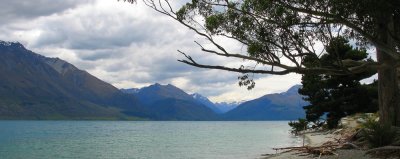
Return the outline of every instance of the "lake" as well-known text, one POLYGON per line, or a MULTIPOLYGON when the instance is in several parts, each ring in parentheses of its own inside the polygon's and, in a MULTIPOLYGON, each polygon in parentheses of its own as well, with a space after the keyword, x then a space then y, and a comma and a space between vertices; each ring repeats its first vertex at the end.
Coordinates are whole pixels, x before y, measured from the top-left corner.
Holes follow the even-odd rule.
POLYGON ((248 159, 261 158, 261 155, 267 153, 274 153, 272 147, 280 147, 300 145, 302 140, 289 134, 289 127, 286 121, 0 121, 0 159, 54 159, 58 158, 107 159, 200 159, 248 159))

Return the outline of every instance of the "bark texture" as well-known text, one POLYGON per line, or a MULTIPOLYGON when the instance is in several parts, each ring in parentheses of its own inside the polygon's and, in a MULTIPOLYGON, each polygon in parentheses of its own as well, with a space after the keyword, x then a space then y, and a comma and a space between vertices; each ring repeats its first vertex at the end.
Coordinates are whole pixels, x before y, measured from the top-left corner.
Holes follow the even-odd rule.
MULTIPOLYGON (((379 106, 379 110, 380 120, 382 124, 387 124, 399 127, 400 125, 400 84, 399 80, 400 74, 399 62, 394 58, 377 47, 377 56, 378 62, 383 65, 378 70, 378 80, 379 106)), ((395 49, 393 40, 390 35, 390 32, 393 32, 394 28, 393 17, 383 15, 380 21, 377 25, 379 31, 378 34, 378 38, 383 42, 389 46, 392 46, 391 49, 395 49)))
POLYGON ((400 126, 400 94, 398 78, 399 74, 398 73, 398 69, 396 66, 397 62, 392 58, 386 54, 381 52, 378 49, 378 55, 379 61, 384 61, 386 66, 379 69, 378 71, 379 85, 378 83, 379 91, 379 109, 380 121, 384 124, 389 124, 395 126, 400 126))

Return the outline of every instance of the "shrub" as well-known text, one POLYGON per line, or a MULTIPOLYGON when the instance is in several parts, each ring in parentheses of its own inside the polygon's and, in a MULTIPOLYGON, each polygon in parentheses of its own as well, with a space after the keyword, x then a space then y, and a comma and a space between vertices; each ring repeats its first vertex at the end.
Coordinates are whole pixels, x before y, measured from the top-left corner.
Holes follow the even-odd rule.
POLYGON ((372 120, 367 120, 367 122, 363 124, 365 137, 372 148, 376 147, 380 147, 384 146, 389 145, 395 140, 396 136, 396 130, 394 129, 389 125, 383 125, 376 121, 372 120))

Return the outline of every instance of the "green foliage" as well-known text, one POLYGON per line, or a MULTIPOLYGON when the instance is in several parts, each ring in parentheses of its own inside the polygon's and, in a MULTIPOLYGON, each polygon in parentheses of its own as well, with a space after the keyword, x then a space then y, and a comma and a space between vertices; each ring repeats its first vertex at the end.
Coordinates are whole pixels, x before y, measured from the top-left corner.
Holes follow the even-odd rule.
POLYGON ((215 34, 219 32, 218 29, 223 23, 224 22, 223 18, 225 18, 220 14, 214 14, 216 15, 212 15, 206 18, 205 25, 205 26, 211 33, 215 34))
POLYGON ((253 79, 251 78, 250 78, 248 74, 244 74, 244 75, 238 77, 239 83, 238 83, 240 87, 242 86, 246 86, 248 90, 250 90, 254 88, 255 87, 255 83, 253 79))
POLYGON ((372 148, 386 146, 391 144, 396 138, 396 130, 394 129, 389 125, 383 125, 379 124, 379 122, 373 120, 369 120, 361 126, 365 127, 364 128, 363 131, 367 140, 372 148))
POLYGON ((292 131, 291 132, 295 134, 298 134, 300 132, 308 129, 308 126, 309 122, 305 119, 299 118, 298 121, 291 121, 287 124, 292 128, 292 131))
POLYGON ((263 48, 262 50, 262 45, 257 43, 252 43, 248 46, 247 50, 250 56, 257 56, 257 53, 258 55, 261 51, 262 53, 263 48))
MULTIPOLYGON (((341 117, 342 117, 360 112, 377 112, 377 87, 376 83, 369 85, 361 85, 359 81, 374 74, 376 72, 363 72, 358 74, 346 75, 331 75, 312 73, 307 73, 303 75, 302 80, 303 88, 299 89, 299 93, 305 96, 304 100, 309 101, 310 105, 305 106, 306 114, 306 119, 309 121, 318 121, 325 113, 327 118, 326 119, 328 128, 336 128, 341 117)), ((327 53, 319 57, 313 56, 309 56, 304 59, 304 65, 308 68, 318 67, 321 66, 342 69, 339 62, 345 59, 349 59, 357 61, 368 60, 366 51, 361 49, 355 49, 348 44, 348 40, 342 38, 332 39, 329 46, 326 47, 327 53)))
POLYGON ((185 15, 187 11, 187 7, 185 6, 184 6, 181 8, 176 12, 177 18, 179 21, 183 21, 185 19, 185 15))

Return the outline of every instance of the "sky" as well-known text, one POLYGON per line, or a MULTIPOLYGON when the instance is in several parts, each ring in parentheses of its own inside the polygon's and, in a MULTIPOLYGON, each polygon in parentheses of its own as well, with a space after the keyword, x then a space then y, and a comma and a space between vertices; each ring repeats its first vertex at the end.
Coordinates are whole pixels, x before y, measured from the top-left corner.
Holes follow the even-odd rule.
MULTIPOLYGON (((181 63, 176 60, 185 58, 176 50, 182 50, 202 62, 209 64, 216 64, 237 67, 244 63, 250 66, 253 64, 221 57, 207 56, 194 41, 197 41, 207 46, 207 42, 185 27, 168 17, 156 12, 139 1, 136 5, 114 0, 65 0, 61 1, 47 0, 20 0, 16 1, 0 0, 2 5, 0 5, 0 40, 7 41, 17 41, 21 43, 28 49, 45 56, 60 58, 119 88, 141 88, 155 83, 166 84, 172 84, 189 93, 200 93, 215 102, 227 102, 249 100, 268 94, 286 91, 292 86, 301 82, 301 74, 290 74, 282 76, 264 75, 253 75, 257 86, 250 91, 243 87, 239 87, 237 78, 242 74, 230 72, 197 68, 181 63)), ((242 53, 246 50, 239 44, 232 41, 223 41, 223 45, 233 51, 242 53)), ((174 1, 174 6, 178 6, 184 2, 174 1)))

